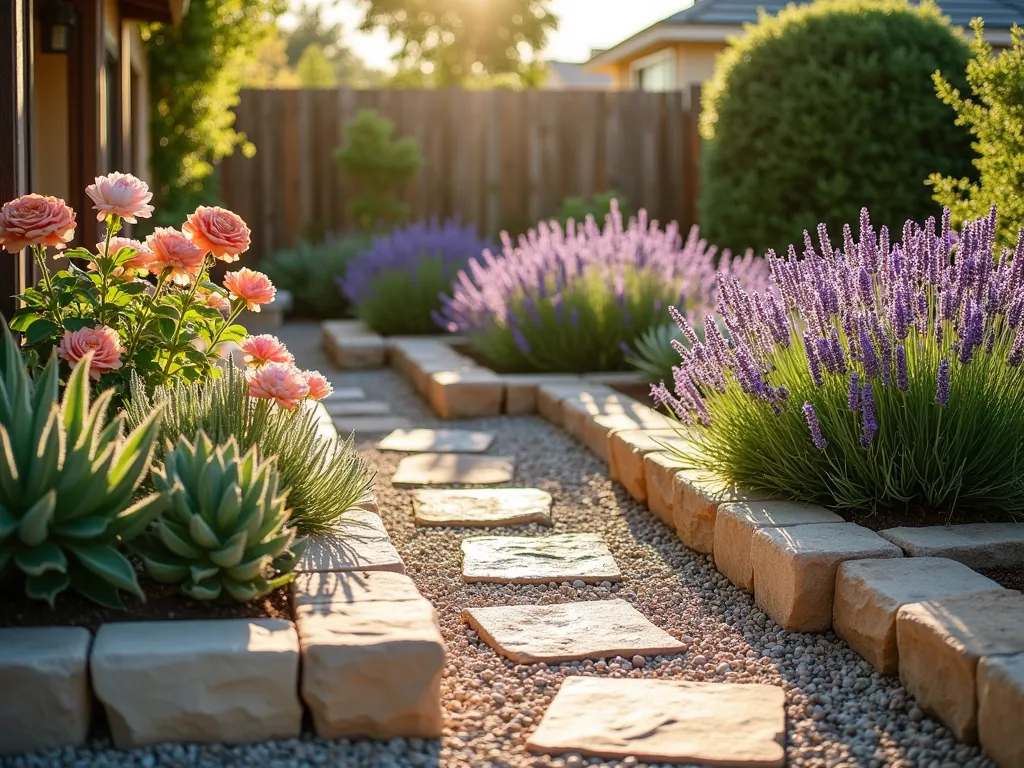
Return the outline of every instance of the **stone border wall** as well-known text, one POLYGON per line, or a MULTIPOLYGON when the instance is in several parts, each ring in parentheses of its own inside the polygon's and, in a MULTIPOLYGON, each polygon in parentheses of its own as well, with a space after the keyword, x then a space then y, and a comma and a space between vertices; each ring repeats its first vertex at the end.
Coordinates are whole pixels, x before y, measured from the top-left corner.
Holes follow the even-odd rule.
MULTIPOLYGON (((326 737, 440 737, 442 725, 440 685, 446 653, 435 609, 415 588, 377 513, 376 501, 370 496, 342 517, 337 535, 316 536, 299 566, 291 591, 295 621, 235 619, 106 623, 94 635, 79 627, 0 628, 0 675, 6 694, 0 701, 0 755, 85 744, 95 706, 104 706, 115 747, 126 748, 169 742, 243 742, 300 736, 304 712, 309 711, 317 734, 326 737)), ((321 434, 338 436, 326 411, 319 403, 321 434)))

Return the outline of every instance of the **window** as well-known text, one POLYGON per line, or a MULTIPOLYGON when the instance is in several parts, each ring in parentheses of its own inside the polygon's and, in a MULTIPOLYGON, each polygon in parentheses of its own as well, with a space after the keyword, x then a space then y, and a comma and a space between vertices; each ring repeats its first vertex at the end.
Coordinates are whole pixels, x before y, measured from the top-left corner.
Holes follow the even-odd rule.
POLYGON ((104 72, 104 116, 103 125, 104 139, 103 144, 106 148, 107 170, 113 170, 118 168, 122 159, 121 148, 121 120, 120 99, 121 95, 120 80, 120 60, 109 50, 106 57, 104 72))
POLYGON ((637 89, 647 91, 666 91, 674 89, 674 59, 670 56, 662 56, 655 60, 637 67, 635 71, 635 84, 637 89))

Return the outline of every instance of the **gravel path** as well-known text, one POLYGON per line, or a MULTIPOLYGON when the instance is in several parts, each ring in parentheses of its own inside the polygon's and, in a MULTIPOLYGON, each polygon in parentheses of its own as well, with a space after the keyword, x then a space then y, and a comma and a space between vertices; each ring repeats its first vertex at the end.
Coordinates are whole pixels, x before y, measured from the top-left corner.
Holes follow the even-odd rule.
MULTIPOLYGON (((419 589, 438 609, 450 657, 442 691, 447 720, 442 743, 351 743, 304 739, 241 747, 171 747, 125 753, 97 747, 5 761, 4 766, 219 766, 223 765, 310 766, 523 766, 643 765, 632 759, 615 764, 573 756, 551 759, 529 755, 522 745, 566 676, 579 674, 727 682, 760 682, 783 686, 787 690, 789 766, 826 768, 898 766, 932 768, 993 766, 976 747, 960 746, 943 726, 924 716, 893 678, 883 678, 832 634, 813 635, 784 632, 716 572, 710 559, 687 550, 667 528, 607 477, 606 466, 563 432, 536 417, 505 417, 464 421, 458 426, 493 431, 498 437, 490 452, 516 456, 515 486, 542 488, 553 495, 554 533, 595 532, 603 535, 624 575, 623 584, 591 586, 564 584, 521 586, 461 583, 459 542, 481 530, 414 528, 410 491, 392 488, 389 481, 401 456, 376 452, 369 442, 360 443, 361 452, 378 470, 376 493, 385 523, 419 589), (519 667, 496 654, 460 620, 461 609, 468 606, 601 600, 612 596, 628 600, 651 621, 689 645, 686 655, 519 667)), ((336 384, 363 387, 370 398, 391 402, 394 412, 424 427, 440 424, 402 379, 388 370, 331 375, 336 384)), ((281 335, 303 365, 330 369, 316 347, 318 334, 313 326, 290 326, 281 335)), ((529 526, 515 533, 531 535, 529 526)))

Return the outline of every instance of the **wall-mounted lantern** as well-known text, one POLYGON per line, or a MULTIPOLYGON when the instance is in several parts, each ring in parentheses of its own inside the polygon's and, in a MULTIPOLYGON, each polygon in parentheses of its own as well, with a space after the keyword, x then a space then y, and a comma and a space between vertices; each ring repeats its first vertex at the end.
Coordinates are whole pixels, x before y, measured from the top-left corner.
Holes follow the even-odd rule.
POLYGON ((77 22, 77 10, 66 0, 49 0, 40 13, 40 17, 42 32, 42 48, 44 53, 59 54, 67 54, 71 48, 72 28, 77 22))

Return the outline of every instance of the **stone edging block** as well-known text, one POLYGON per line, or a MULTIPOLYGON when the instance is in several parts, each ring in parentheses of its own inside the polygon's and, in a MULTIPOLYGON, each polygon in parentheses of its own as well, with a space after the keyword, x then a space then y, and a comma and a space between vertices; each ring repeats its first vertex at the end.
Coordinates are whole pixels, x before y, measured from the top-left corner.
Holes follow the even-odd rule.
POLYGON ((432 409, 441 419, 452 419, 500 415, 504 396, 504 384, 500 376, 485 368, 470 368, 462 371, 446 371, 434 373, 430 378, 428 399, 432 409))
POLYGON ((1021 727, 1021 715, 1024 711, 1024 653, 1005 656, 995 656, 984 658, 979 662, 977 674, 978 720, 979 740, 985 752, 1000 766, 1007 767, 1024 765, 1024 731, 1021 727))
POLYGON ((902 548, 907 556, 916 557, 926 556, 947 558, 958 561, 973 568, 998 567, 1024 567, 1024 523, 981 523, 944 526, 931 526, 915 528, 901 527, 879 531, 880 535, 902 548))
POLYGON ((505 386, 505 399, 503 412, 509 415, 528 415, 538 413, 538 388, 547 384, 570 384, 583 385, 583 380, 573 374, 503 374, 502 378, 505 386))
POLYGON ((361 321, 342 320, 340 321, 325 321, 322 325, 323 346, 336 367, 343 369, 367 369, 383 367, 386 363, 388 346, 386 340, 366 327, 361 321))
POLYGON ((591 398, 618 394, 607 386, 581 381, 577 382, 568 382, 550 383, 542 385, 537 388, 537 411, 543 418, 559 427, 563 426, 562 404, 566 399, 576 398, 586 395, 591 398))
POLYGON ((673 506, 673 492, 675 475, 682 469, 679 458, 670 453, 662 451, 646 454, 643 458, 643 465, 648 508, 663 522, 671 529, 675 530, 673 506))
MULTIPOLYGON (((405 566, 400 554, 394 546, 377 512, 372 509, 355 506, 340 517, 334 532, 310 536, 307 548, 296 567, 296 572, 338 572, 358 570, 363 571, 375 570, 405 573, 405 566)), ((371 504, 376 508, 376 501, 371 504)))
POLYGON ((696 470, 687 469, 676 474, 673 489, 673 512, 676 532, 681 541, 689 548, 701 554, 713 554, 715 543, 715 529, 718 510, 722 503, 768 501, 769 495, 748 490, 727 482, 709 473, 696 470))
POLYGON ((80 745, 85 744, 89 731, 92 702, 87 673, 89 648, 92 640, 89 630, 78 627, 0 628, 0 678, 4 689, 0 704, 0 755, 80 745))

